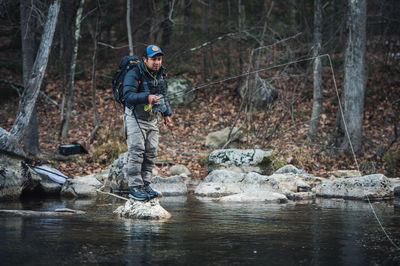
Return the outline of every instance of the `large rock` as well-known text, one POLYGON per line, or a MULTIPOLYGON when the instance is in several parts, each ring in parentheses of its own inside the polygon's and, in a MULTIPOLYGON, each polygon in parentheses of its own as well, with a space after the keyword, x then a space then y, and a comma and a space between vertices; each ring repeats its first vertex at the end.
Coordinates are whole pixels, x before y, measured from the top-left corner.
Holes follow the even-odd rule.
MULTIPOLYGON (((151 183, 152 181, 151 187, 156 190, 161 192, 165 196, 171 196, 186 195, 187 191, 186 180, 184 179, 185 173, 180 175, 176 175, 166 178, 161 177, 156 175, 152 178, 151 183)), ((108 177, 105 183, 105 191, 123 190, 128 190, 128 183, 124 176, 123 169, 125 164, 127 153, 125 153, 120 155, 118 159, 117 159, 110 165, 108 173, 108 177)), ((186 174, 188 171, 183 170, 186 174)), ((184 165, 181 169, 183 169, 184 165)))
POLYGON ((330 178, 332 179, 349 178, 356 177, 360 177, 361 175, 361 173, 357 170, 335 170, 330 172, 330 178))
POLYGON ((249 80, 248 85, 249 91, 246 87, 246 83, 239 87, 239 93, 243 100, 248 100, 244 98, 249 98, 253 106, 256 107, 264 106, 269 103, 271 103, 278 97, 278 92, 275 87, 270 84, 266 79, 262 79, 257 74, 254 79, 249 80))
MULTIPOLYGON (((212 132, 207 135, 205 144, 207 147, 214 148, 222 148, 225 143, 227 142, 231 128, 229 127, 228 127, 226 128, 218 131, 212 132)), ((231 139, 232 139, 229 146, 235 146, 237 142, 241 141, 243 137, 243 133, 241 129, 234 127, 231 134, 231 139)))
POLYGON ((288 202, 288 198, 284 195, 280 193, 272 192, 256 191, 258 192, 245 192, 219 198, 217 201, 222 202, 255 202, 274 203, 286 203, 288 202))
POLYGON ((59 196, 62 188, 62 184, 55 182, 46 176, 45 175, 41 175, 42 180, 41 181, 39 185, 40 189, 42 190, 45 195, 54 196, 59 196))
POLYGON ((216 150, 212 152, 209 156, 208 160, 209 166, 208 164, 209 171, 221 168, 239 172, 249 172, 251 171, 259 173, 265 173, 270 165, 271 162, 270 157, 273 153, 259 149, 248 149, 244 150, 236 149, 224 149, 222 150, 216 150))
POLYGON ((254 194, 254 198, 253 196, 248 199, 250 201, 267 201, 265 197, 268 195, 275 195, 273 193, 278 193, 283 195, 287 198, 295 200, 298 199, 307 199, 313 197, 308 193, 307 195, 298 193, 310 192, 311 188, 303 179, 301 175, 289 174, 276 174, 269 176, 265 176, 254 172, 246 173, 239 173, 223 169, 212 171, 209 175, 202 180, 194 191, 194 194, 199 197, 223 197, 238 194, 242 194, 228 199, 229 201, 231 199, 235 201, 240 200, 246 201, 245 196, 254 194))
POLYGON ((27 192, 34 191, 40 183, 41 179, 39 175, 35 172, 23 161, 17 157, 4 154, 0 154, 0 199, 16 199, 20 197, 23 192, 27 192))
POLYGON ((364 200, 368 196, 369 199, 384 199, 393 197, 393 185, 391 181, 382 174, 376 174, 359 177, 334 180, 327 180, 316 186, 315 190, 317 196, 323 197, 336 198, 355 199, 364 200))
POLYGON ((157 220, 161 220, 170 218, 171 214, 167 211, 159 204, 159 200, 157 198, 147 201, 140 201, 130 200, 126 201, 125 205, 119 207, 113 212, 120 216, 120 217, 136 219, 157 220))
POLYGON ((168 79, 167 84, 168 82, 167 95, 168 101, 172 106, 181 107, 185 106, 191 103, 195 98, 195 92, 193 91, 193 87, 192 83, 188 80, 184 78, 170 78, 172 79, 168 79))
POLYGON ((107 168, 109 169, 108 176, 106 184, 106 186, 112 190, 127 190, 128 188, 128 184, 126 178, 125 180, 123 169, 127 159, 128 154, 127 152, 122 154, 107 168))
POLYGON ((266 177, 266 181, 274 186, 274 189, 286 195, 291 195, 292 193, 303 192, 310 192, 311 188, 309 184, 304 181, 302 175, 292 174, 274 174, 266 177))
POLYGON ((77 177, 73 179, 68 179, 63 185, 61 191, 61 195, 64 197, 71 198, 73 197, 78 198, 86 198, 95 197, 97 196, 97 192, 96 190, 101 188, 103 184, 99 181, 97 179, 94 175, 88 175, 90 176, 81 177, 77 177))
POLYGON ((172 176, 179 175, 183 174, 189 177, 193 175, 192 174, 189 169, 185 166, 180 164, 179 164, 172 166, 170 169, 170 175, 172 176))
POLYGON ((108 169, 110 168, 106 169, 98 173, 95 173, 91 175, 97 179, 97 180, 103 184, 105 184, 107 181, 110 173, 110 169, 108 169))
POLYGON ((152 182, 151 187, 155 190, 161 192, 163 196, 177 196, 186 195, 187 193, 187 187, 184 178, 181 176, 173 176, 165 178, 158 176, 156 176, 152 178, 152 182))
POLYGON ((294 174, 306 174, 306 171, 302 169, 299 169, 294 166, 290 164, 289 164, 280 168, 273 173, 278 174, 291 174, 289 173, 294 174))

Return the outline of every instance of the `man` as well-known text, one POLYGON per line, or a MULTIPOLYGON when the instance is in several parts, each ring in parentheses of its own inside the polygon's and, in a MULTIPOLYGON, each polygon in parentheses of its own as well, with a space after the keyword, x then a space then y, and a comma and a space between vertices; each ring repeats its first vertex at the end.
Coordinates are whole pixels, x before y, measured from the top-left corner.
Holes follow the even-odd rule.
POLYGON ((124 115, 127 139, 128 151, 128 160, 125 169, 125 175, 128 180, 128 184, 131 198, 138 200, 147 200, 158 196, 157 192, 153 190, 150 186, 152 175, 152 170, 157 153, 159 132, 158 125, 158 113, 161 113, 167 126, 172 123, 171 117, 172 113, 168 102, 166 98, 166 90, 165 69, 162 64, 164 54, 158 46, 154 45, 148 45, 144 51, 141 59, 136 67, 127 72, 124 81, 122 93, 122 97, 124 104, 124 115))

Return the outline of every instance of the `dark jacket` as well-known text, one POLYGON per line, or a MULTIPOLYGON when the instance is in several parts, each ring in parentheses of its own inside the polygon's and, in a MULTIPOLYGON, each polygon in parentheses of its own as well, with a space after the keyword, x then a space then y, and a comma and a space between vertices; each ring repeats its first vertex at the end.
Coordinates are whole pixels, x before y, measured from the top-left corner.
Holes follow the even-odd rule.
POLYGON ((158 70, 156 74, 156 78, 157 82, 151 77, 146 68, 144 62, 140 61, 136 67, 128 71, 126 75, 125 75, 122 92, 122 98, 124 105, 130 108, 135 111, 137 118, 144 120, 151 120, 156 117, 148 112, 144 111, 144 107, 148 102, 148 94, 159 94, 163 95, 164 99, 165 107, 165 111, 161 114, 164 116, 168 116, 172 115, 172 112, 166 97, 166 88, 165 69, 163 66, 158 70))

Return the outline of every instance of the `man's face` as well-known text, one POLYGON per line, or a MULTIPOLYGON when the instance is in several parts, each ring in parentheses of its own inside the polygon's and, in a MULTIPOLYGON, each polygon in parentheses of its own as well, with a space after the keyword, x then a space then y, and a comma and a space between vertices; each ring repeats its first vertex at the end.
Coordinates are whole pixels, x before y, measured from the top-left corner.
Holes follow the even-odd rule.
POLYGON ((154 55, 156 56, 145 58, 144 56, 143 59, 144 63, 146 64, 147 68, 153 71, 155 71, 159 70, 162 65, 162 61, 163 57, 162 55, 154 55))

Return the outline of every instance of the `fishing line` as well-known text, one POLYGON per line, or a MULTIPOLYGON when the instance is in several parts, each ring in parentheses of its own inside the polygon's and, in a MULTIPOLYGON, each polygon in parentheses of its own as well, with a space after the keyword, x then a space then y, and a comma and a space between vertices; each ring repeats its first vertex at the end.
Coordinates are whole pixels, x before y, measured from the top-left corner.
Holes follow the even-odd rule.
POLYGON ((188 91, 175 93, 171 96, 168 97, 168 99, 173 99, 178 97, 206 87, 232 80, 245 76, 277 68, 289 65, 303 62, 313 60, 316 58, 324 56, 322 55, 320 56, 310 57, 308 58, 300 59, 286 63, 284 63, 272 66, 251 71, 234 76, 229 77, 222 79, 203 84, 192 89, 188 91))
MULTIPOLYGON (((235 79, 264 71, 286 66, 299 63, 313 60, 317 58, 327 57, 329 62, 333 80, 336 93, 338 100, 339 108, 343 122, 345 131, 347 136, 353 157, 356 167, 359 173, 361 173, 356 154, 355 153, 353 145, 351 141, 346 122, 344 116, 342 105, 340 98, 334 73, 333 66, 330 55, 328 54, 324 54, 320 55, 296 60, 289 62, 276 65, 251 71, 234 76, 229 77, 215 81, 203 84, 183 93, 178 93, 174 94, 171 98, 175 98, 209 86, 221 83, 235 79)), ((391 244, 398 250, 400 250, 400 248, 391 238, 385 229, 376 212, 368 196, 365 191, 365 189, 363 186, 363 193, 366 198, 375 218, 384 234, 391 244)))
MULTIPOLYGON (((332 62, 330 57, 329 54, 325 54, 320 56, 327 56, 329 61, 335 88, 337 97, 338 99, 339 108, 347 138, 348 138, 349 143, 356 167, 361 177, 361 174, 358 162, 348 130, 346 122, 344 118, 344 115, 342 105, 337 87, 335 76, 334 74, 332 62)), ((369 198, 365 191, 364 187, 362 185, 364 195, 367 199, 369 205, 379 225, 387 238, 392 245, 398 250, 400 250, 400 248, 391 238, 386 231, 378 216, 375 211, 369 198)))

